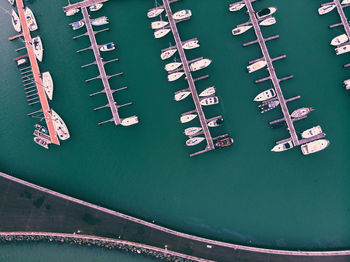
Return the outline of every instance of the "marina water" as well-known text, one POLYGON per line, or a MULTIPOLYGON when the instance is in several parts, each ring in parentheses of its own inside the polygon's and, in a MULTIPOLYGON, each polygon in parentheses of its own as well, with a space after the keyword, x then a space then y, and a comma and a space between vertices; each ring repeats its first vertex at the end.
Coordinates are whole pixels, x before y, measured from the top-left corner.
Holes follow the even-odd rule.
MULTIPOLYGON (((125 72, 123 77, 110 79, 113 89, 128 86, 126 91, 118 92, 115 96, 118 103, 134 102, 132 106, 121 109, 121 116, 139 115, 140 124, 129 127, 116 127, 111 124, 100 126, 96 124, 111 117, 108 110, 92 111, 107 102, 103 94, 90 99, 89 94, 100 90, 103 85, 98 81, 85 84, 84 80, 97 76, 98 70, 94 66, 82 70, 79 66, 92 62, 93 54, 89 50, 77 55, 76 50, 89 46, 88 38, 73 40, 73 36, 84 32, 73 32, 68 24, 81 18, 81 14, 67 18, 61 10, 66 1, 44 1, 32 0, 30 6, 37 18, 39 30, 32 35, 40 34, 44 47, 44 58, 40 66, 42 71, 50 71, 55 84, 54 97, 51 106, 61 115, 70 129, 71 137, 59 147, 53 146, 47 151, 37 146, 32 140, 33 124, 41 120, 29 118, 26 114, 37 109, 27 106, 19 72, 12 59, 20 54, 14 50, 24 45, 18 40, 10 42, 6 39, 15 34, 8 14, 1 11, 0 16, 0 65, 1 107, 0 114, 0 168, 4 172, 63 193, 178 230, 229 242, 265 247, 299 249, 337 249, 350 247, 350 177, 350 164, 347 159, 350 154, 349 121, 350 103, 349 95, 342 87, 342 82, 350 76, 342 66, 349 61, 350 55, 336 56, 329 44, 332 38, 344 32, 340 28, 329 30, 328 25, 339 22, 338 13, 332 12, 323 17, 318 16, 319 1, 303 0, 287 1, 265 0, 254 4, 256 10, 269 6, 277 6, 277 24, 263 30, 265 38, 279 33, 280 38, 267 43, 272 57, 286 54, 288 58, 274 63, 278 77, 294 74, 295 78, 281 84, 286 98, 301 94, 301 99, 288 104, 290 110, 305 106, 316 108, 308 118, 295 124, 299 132, 320 124, 331 142, 330 147, 317 154, 302 156, 299 147, 282 153, 269 152, 276 140, 287 138, 287 130, 271 129, 267 123, 283 116, 278 109, 261 116, 253 100, 256 94, 270 87, 270 83, 254 84, 254 80, 267 76, 265 71, 249 74, 244 70, 249 61, 262 57, 257 45, 243 48, 242 44, 254 39, 253 30, 234 38, 230 32, 234 26, 247 21, 248 17, 243 10, 237 13, 228 13, 228 1, 206 0, 187 0, 172 5, 173 10, 192 9, 192 19, 178 25, 182 40, 198 37, 201 47, 187 52, 189 60, 202 56, 214 60, 211 65, 194 76, 209 74, 209 79, 198 82, 199 91, 214 84, 221 103, 205 110, 208 117, 223 114, 225 123, 216 133, 228 132, 236 141, 232 147, 189 158, 192 148, 185 147, 184 127, 179 121, 180 114, 194 108, 190 98, 177 103, 173 99, 173 92, 186 87, 184 80, 168 83, 159 51, 174 42, 170 36, 155 40, 145 12, 155 4, 152 0, 113 0, 91 17, 109 16, 111 30, 97 35, 98 43, 116 42, 116 51, 104 54, 105 60, 118 57, 121 61, 106 65, 107 74, 125 72)), ((62 260, 86 261, 88 256, 96 257, 96 261, 148 261, 146 259, 93 248, 89 250, 58 245, 32 244, 33 248, 47 254, 51 258, 62 252, 62 260)), ((10 255, 0 261, 23 261, 30 250, 23 245, 14 244, 1 246, 1 253, 6 252, 10 255)), ((0 2, 0 7, 10 10, 6 0, 0 2)))

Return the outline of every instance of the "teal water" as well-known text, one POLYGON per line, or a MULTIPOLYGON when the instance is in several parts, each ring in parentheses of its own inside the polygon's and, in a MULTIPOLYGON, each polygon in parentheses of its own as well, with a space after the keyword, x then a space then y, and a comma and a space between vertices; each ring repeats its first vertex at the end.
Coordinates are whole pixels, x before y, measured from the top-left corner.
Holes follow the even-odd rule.
MULTIPOLYGON (((146 13, 153 4, 153 0, 112 0, 95 17, 104 14, 110 18, 110 32, 97 35, 99 43, 115 41, 118 50, 105 56, 106 59, 118 57, 120 62, 107 65, 107 73, 125 72, 124 77, 111 79, 111 87, 118 88, 126 85, 130 88, 115 95, 119 104, 133 101, 134 105, 121 109, 121 116, 139 115, 140 124, 127 128, 110 125, 98 126, 97 123, 111 117, 107 109, 93 113, 92 108, 106 104, 103 94, 90 99, 89 94, 100 89, 102 84, 95 82, 87 84, 83 81, 97 75, 97 68, 80 69, 81 65, 92 62, 93 56, 89 51, 78 55, 75 51, 88 46, 88 39, 71 40, 73 36, 83 32, 73 32, 67 24, 81 18, 66 18, 61 8, 65 1, 32 1, 30 5, 37 18, 45 50, 44 60, 40 65, 42 71, 50 70, 55 82, 54 100, 49 104, 62 116, 71 131, 71 139, 47 151, 40 148, 32 142, 33 120, 25 115, 33 110, 25 103, 25 96, 18 71, 12 60, 17 54, 14 50, 22 45, 19 41, 10 42, 6 39, 14 34, 8 15, 1 11, 0 51, 1 57, 0 86, 2 90, 0 109, 0 167, 3 171, 54 190, 186 232, 235 243, 278 248, 311 249, 344 248, 350 246, 350 224, 349 172, 350 140, 348 136, 350 104, 349 96, 342 87, 342 81, 350 76, 342 65, 349 62, 349 54, 337 57, 329 44, 333 37, 342 33, 341 29, 328 30, 328 25, 340 21, 335 12, 322 17, 317 14, 318 2, 301 0, 289 1, 265 0, 255 4, 256 9, 272 5, 278 7, 277 24, 264 30, 264 36, 279 34, 280 39, 267 43, 273 57, 286 54, 287 59, 274 63, 279 77, 294 74, 294 79, 282 83, 285 97, 301 95, 303 99, 289 104, 291 110, 304 106, 316 107, 308 119, 295 124, 298 132, 320 123, 332 144, 326 151, 304 157, 297 148, 278 155, 269 151, 276 141, 287 137, 287 131, 270 129, 267 122, 283 115, 277 110, 261 116, 252 100, 256 94, 269 87, 269 83, 255 85, 253 81, 266 75, 263 71, 248 76, 245 69, 248 62, 261 56, 258 46, 242 47, 243 43, 255 39, 252 30, 237 38, 231 35, 232 28, 237 24, 248 21, 244 11, 233 14, 227 11, 229 1, 205 0, 200 1, 188 0, 173 5, 173 9, 190 8, 193 13, 192 20, 178 24, 182 39, 199 37, 201 48, 188 52, 189 60, 201 56, 213 59, 212 65, 197 75, 210 73, 210 79, 198 83, 199 90, 215 84, 221 104, 205 111, 208 117, 224 114, 225 127, 213 133, 229 132, 235 139, 234 146, 226 150, 216 151, 194 158, 188 156, 192 150, 184 146, 183 126, 178 121, 180 114, 193 108, 190 99, 177 104, 173 99, 173 91, 186 87, 182 79, 175 83, 167 82, 164 62, 160 60, 160 49, 167 47, 172 40, 170 36, 158 40, 154 39, 146 13)), ((1 1, 0 6, 9 10, 8 1, 1 1)))

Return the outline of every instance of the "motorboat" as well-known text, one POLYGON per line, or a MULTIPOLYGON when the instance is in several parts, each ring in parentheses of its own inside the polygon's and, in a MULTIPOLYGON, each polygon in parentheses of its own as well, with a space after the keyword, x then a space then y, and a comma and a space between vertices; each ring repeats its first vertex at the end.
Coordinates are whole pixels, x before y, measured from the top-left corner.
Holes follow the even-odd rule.
POLYGON ((180 62, 171 62, 173 63, 169 63, 165 65, 165 70, 169 72, 170 71, 176 70, 178 68, 183 64, 180 62))
POLYGON ((336 55, 339 55, 345 53, 350 52, 350 44, 347 44, 340 47, 336 48, 335 47, 335 51, 336 55))
POLYGON ((8 0, 8 2, 12 5, 14 5, 15 0, 8 0))
POLYGON ((191 121, 199 115, 196 114, 187 114, 180 117, 180 122, 182 123, 186 123, 191 121))
POLYGON ((191 17, 192 13, 191 10, 185 9, 186 10, 182 10, 174 13, 172 17, 173 17, 174 20, 179 20, 184 19, 190 17, 191 17))
POLYGON ((169 58, 174 55, 177 51, 177 49, 175 48, 173 49, 172 49, 165 51, 161 53, 161 59, 164 60, 168 59, 169 58))
POLYGON ((260 26, 268 26, 272 25, 276 23, 276 19, 274 17, 270 17, 268 18, 267 18, 263 20, 260 22, 259 23, 260 26))
POLYGON ((17 66, 20 66, 28 63, 29 61, 27 57, 23 58, 22 58, 16 61, 17 66))
POLYGON ((307 155, 318 152, 322 150, 323 150, 328 147, 330 143, 329 140, 324 139, 320 139, 302 145, 301 148, 301 152, 302 150, 303 155, 307 155))
POLYGON ((217 127, 222 125, 224 121, 222 117, 221 118, 215 119, 208 122, 207 125, 210 127, 217 127))
POLYGON ((191 138, 186 141, 186 145, 189 146, 194 146, 200 143, 204 140, 206 139, 203 137, 193 137, 191 138))
POLYGON ((199 97, 203 97, 210 96, 215 94, 215 90, 216 91, 214 86, 210 86, 212 87, 209 87, 202 91, 199 95, 199 97))
POLYGON ((283 142, 285 143, 278 144, 271 149, 271 151, 276 152, 280 152, 288 150, 292 148, 293 148, 293 144, 292 141, 288 140, 290 141, 283 142))
POLYGON ((320 125, 317 126, 313 127, 302 132, 302 135, 301 133, 302 138, 310 138, 323 133, 322 129, 320 125))
POLYGON ((151 23, 151 28, 154 29, 158 29, 163 28, 163 27, 168 25, 170 23, 166 21, 155 21, 151 23))
POLYGON ((171 82, 176 80, 183 76, 185 73, 186 72, 174 72, 176 73, 169 74, 168 77, 168 81, 169 81, 171 82))
POLYGON ((35 124, 34 126, 36 130, 37 130, 44 134, 48 135, 49 133, 48 129, 45 127, 39 124, 35 124))
POLYGON ((205 106, 217 104, 219 103, 219 100, 217 96, 215 96, 206 98, 200 100, 200 104, 203 106, 205 106))
POLYGON ((247 25, 245 26, 241 26, 233 29, 232 32, 233 35, 238 35, 242 34, 247 31, 254 26, 250 25, 247 25))
POLYGON ((75 30, 76 30, 81 28, 85 25, 83 21, 78 21, 76 22, 75 22, 71 24, 74 31, 75 30))
POLYGON ((100 10, 103 6, 103 4, 102 3, 99 3, 95 4, 91 6, 89 6, 89 10, 93 12, 100 10))
POLYGON ((234 140, 232 138, 226 137, 228 138, 224 138, 219 140, 214 144, 215 148, 222 148, 230 146, 234 143, 234 140))
POLYGON ((185 135, 190 136, 196 135, 196 134, 202 130, 202 128, 200 127, 188 127, 190 128, 186 128, 184 131, 185 135))
POLYGON ((318 11, 319 15, 322 15, 330 12, 337 6, 334 4, 328 4, 330 5, 326 5, 319 8, 318 11))
POLYGON ((103 16, 92 20, 91 19, 91 24, 94 26, 100 26, 105 25, 109 23, 108 18, 109 17, 103 16))
POLYGON ((52 100, 53 94, 53 80, 50 73, 49 72, 45 72, 43 73, 42 74, 42 84, 44 88, 45 93, 49 100, 52 100))
POLYGON ((39 62, 41 62, 43 58, 43 47, 42 42, 40 36, 37 36, 33 38, 32 41, 34 49, 34 52, 35 56, 39 62))
POLYGON ((254 99, 254 101, 264 101, 272 98, 276 96, 276 93, 274 89, 272 88, 269 89, 264 91, 258 94, 254 99))
POLYGON ((299 118, 305 116, 310 113, 310 112, 314 110, 313 108, 307 107, 302 107, 304 108, 300 108, 292 112, 291 117, 295 118, 299 118))
POLYGON ((348 79, 343 82, 344 84, 345 89, 348 90, 350 89, 350 79, 348 79))
POLYGON ((238 11, 242 9, 245 5, 245 3, 241 3, 243 2, 239 3, 234 3, 229 5, 229 11, 232 12, 238 11))
POLYGON ((174 97, 175 101, 180 101, 184 99, 190 95, 192 93, 187 89, 183 90, 182 90, 175 93, 174 97))
POLYGON ((74 9, 70 9, 66 12, 66 16, 72 16, 79 12, 81 10, 78 8, 72 8, 74 9))
POLYGON ((51 110, 51 119, 53 123, 55 131, 58 136, 59 139, 61 140, 65 140, 69 138, 70 136, 68 129, 66 125, 59 115, 52 109, 51 110))
POLYGON ((133 116, 123 119, 121 123, 122 126, 130 126, 138 123, 139 121, 137 116, 135 116, 137 115, 133 116))
POLYGON ((47 149, 48 149, 49 142, 46 140, 42 138, 38 137, 34 137, 34 142, 43 147, 47 149))
POLYGON ((348 41, 349 39, 347 35, 346 34, 342 34, 332 39, 331 44, 331 45, 336 46, 338 46, 348 41))
POLYGON ((159 38, 161 38, 168 34, 168 33, 172 30, 168 28, 166 29, 160 29, 154 32, 154 37, 158 39, 159 38))
POLYGON ((29 7, 26 7, 24 12, 25 16, 26 22, 30 31, 34 31, 38 29, 37 23, 35 17, 33 13, 29 7))
POLYGON ((350 0, 343 0, 341 3, 342 5, 349 4, 350 4, 350 0))
POLYGON ((259 19, 269 16, 273 14, 277 11, 277 8, 275 7, 267 7, 269 8, 265 8, 261 10, 256 13, 256 17, 259 19))
POLYGON ((273 99, 275 100, 266 101, 259 105, 258 107, 261 113, 264 113, 269 111, 275 108, 279 105, 279 103, 278 99, 273 99))
POLYGON ((13 27, 16 30, 14 31, 21 32, 21 23, 19 17, 16 12, 16 11, 12 9, 11 14, 11 19, 13 27))
POLYGON ((148 19, 149 18, 153 18, 160 15, 164 10, 164 8, 154 8, 150 10, 149 10, 147 14, 148 19))
POLYGON ((200 46, 199 43, 199 41, 197 40, 191 40, 193 41, 189 41, 183 44, 183 49, 188 50, 192 49, 197 48, 200 46))
POLYGON ((256 62, 248 66, 247 67, 248 73, 251 73, 263 68, 264 67, 268 64, 267 63, 265 60, 261 60, 261 61, 256 62))
POLYGON ((112 42, 105 44, 104 45, 100 47, 100 51, 104 52, 109 51, 111 51, 115 49, 115 44, 112 42))
POLYGON ((194 62, 190 64, 190 70, 193 71, 197 71, 203 69, 207 67, 211 64, 212 60, 208 59, 201 59, 201 60, 194 62))

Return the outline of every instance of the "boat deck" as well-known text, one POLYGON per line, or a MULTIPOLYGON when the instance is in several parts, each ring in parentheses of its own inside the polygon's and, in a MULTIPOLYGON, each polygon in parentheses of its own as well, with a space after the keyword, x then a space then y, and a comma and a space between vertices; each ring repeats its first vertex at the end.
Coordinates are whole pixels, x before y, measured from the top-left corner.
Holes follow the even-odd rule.
POLYGON ((52 119, 51 120, 50 107, 42 83, 40 71, 34 52, 34 47, 32 44, 32 40, 31 36, 30 31, 27 25, 24 12, 24 5, 22 0, 16 0, 16 5, 22 26, 23 33, 21 34, 25 40, 25 44, 30 62, 31 66, 31 69, 33 73, 33 77, 39 98, 42 109, 45 119, 51 141, 53 144, 60 145, 60 143, 56 135, 56 134, 52 119))

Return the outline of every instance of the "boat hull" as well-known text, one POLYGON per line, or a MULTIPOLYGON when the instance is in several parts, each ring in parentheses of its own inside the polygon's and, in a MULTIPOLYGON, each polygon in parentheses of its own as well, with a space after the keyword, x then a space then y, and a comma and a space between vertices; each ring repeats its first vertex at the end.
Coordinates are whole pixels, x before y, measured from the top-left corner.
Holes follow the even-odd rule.
POLYGON ((182 123, 186 123, 191 121, 197 117, 197 114, 188 114, 180 117, 180 122, 182 123))
POLYGON ((12 9, 11 17, 11 21, 14 29, 16 30, 14 31, 21 32, 22 28, 21 30, 21 23, 19 17, 16 12, 12 9))
POLYGON ((62 140, 66 140, 71 137, 70 136, 68 129, 66 125, 60 116, 52 109, 51 110, 51 117, 54 127, 55 131, 58 136, 59 139, 62 140))
POLYGON ((330 143, 328 140, 324 139, 320 139, 302 145, 301 148, 301 152, 302 150, 303 155, 307 155, 318 152, 322 150, 323 150, 328 147, 330 143))

